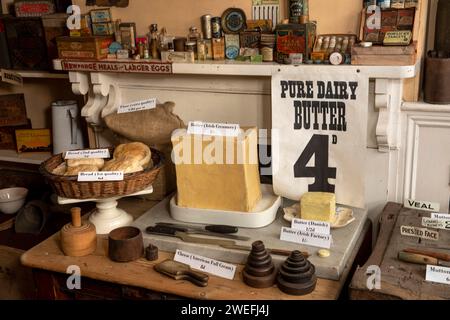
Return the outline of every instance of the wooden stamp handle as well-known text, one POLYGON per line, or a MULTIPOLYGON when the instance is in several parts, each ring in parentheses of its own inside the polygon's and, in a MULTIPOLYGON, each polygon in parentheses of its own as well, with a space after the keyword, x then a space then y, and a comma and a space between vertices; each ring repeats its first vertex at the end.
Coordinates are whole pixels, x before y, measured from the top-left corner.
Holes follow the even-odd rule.
POLYGON ((73 227, 80 227, 82 226, 81 219, 81 208, 77 207, 74 207, 72 208, 71 209, 72 223, 73 227))

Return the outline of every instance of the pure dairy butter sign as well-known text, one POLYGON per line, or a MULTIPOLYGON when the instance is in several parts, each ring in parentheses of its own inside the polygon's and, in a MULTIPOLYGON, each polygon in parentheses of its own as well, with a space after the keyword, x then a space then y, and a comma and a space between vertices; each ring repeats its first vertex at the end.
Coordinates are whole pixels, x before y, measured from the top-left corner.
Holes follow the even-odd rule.
POLYGON ((368 80, 357 72, 346 74, 331 72, 314 72, 306 69, 299 73, 277 74, 272 77, 272 158, 274 190, 276 194, 298 201, 305 192, 335 192, 337 202, 356 207, 365 207, 364 187, 365 173, 365 157, 367 140, 368 80))

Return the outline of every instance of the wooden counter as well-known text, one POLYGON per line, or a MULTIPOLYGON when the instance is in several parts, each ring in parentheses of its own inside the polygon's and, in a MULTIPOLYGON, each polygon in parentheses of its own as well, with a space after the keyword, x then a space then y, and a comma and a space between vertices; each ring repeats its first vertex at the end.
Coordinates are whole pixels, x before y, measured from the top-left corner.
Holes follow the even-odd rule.
MULTIPOLYGON (((59 246, 59 234, 56 234, 25 253, 21 260, 24 265, 34 269, 38 290, 38 298, 51 299, 89 298, 132 299, 152 299, 185 298, 221 300, 285 300, 289 299, 330 300, 338 298, 352 268, 352 262, 347 266, 340 281, 318 279, 316 290, 307 296, 300 297, 287 295, 281 292, 276 286, 266 289, 256 289, 246 286, 242 281, 241 273, 243 266, 239 265, 233 281, 211 276, 207 288, 197 287, 186 281, 176 281, 162 275, 153 270, 153 265, 168 258, 172 258, 173 254, 160 252, 158 262, 148 262, 144 258, 130 263, 115 263, 107 258, 107 236, 99 236, 97 249, 94 254, 86 257, 76 258, 64 256, 59 246), (71 290, 66 288, 65 282, 69 276, 65 274, 68 267, 72 265, 80 266, 82 278, 82 290, 71 290)), ((363 262, 368 255, 371 245, 371 224, 367 222, 363 232, 349 261, 363 262), (358 251, 362 253, 357 256, 358 251)), ((122 199, 120 206, 136 217, 140 215, 156 203, 138 199, 122 199)))

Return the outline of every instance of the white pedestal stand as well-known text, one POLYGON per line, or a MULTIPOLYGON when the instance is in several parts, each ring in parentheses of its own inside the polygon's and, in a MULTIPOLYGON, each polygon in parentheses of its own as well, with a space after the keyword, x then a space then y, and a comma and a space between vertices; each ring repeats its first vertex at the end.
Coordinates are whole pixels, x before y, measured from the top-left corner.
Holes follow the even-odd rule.
POLYGON ((97 234, 107 234, 111 231, 117 228, 130 225, 133 221, 133 217, 123 210, 117 207, 119 198, 150 194, 154 191, 152 185, 150 187, 141 191, 132 194, 102 199, 71 199, 60 197, 58 197, 58 203, 63 205, 66 204, 72 204, 86 202, 96 202, 97 209, 89 216, 89 221, 95 225, 97 234))

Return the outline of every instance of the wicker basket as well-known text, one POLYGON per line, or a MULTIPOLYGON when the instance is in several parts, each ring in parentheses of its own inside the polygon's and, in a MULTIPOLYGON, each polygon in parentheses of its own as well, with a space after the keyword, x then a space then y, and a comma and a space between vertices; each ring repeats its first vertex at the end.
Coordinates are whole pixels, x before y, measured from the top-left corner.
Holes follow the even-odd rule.
POLYGON ((151 185, 157 177, 160 170, 163 165, 164 157, 160 151, 151 148, 152 155, 153 167, 139 172, 128 174, 124 174, 124 181, 109 181, 77 182, 77 176, 63 176, 52 174, 53 170, 64 161, 62 154, 56 155, 45 161, 40 167, 40 172, 44 176, 58 196, 73 199, 101 199, 132 194, 139 191, 143 190, 151 185))

